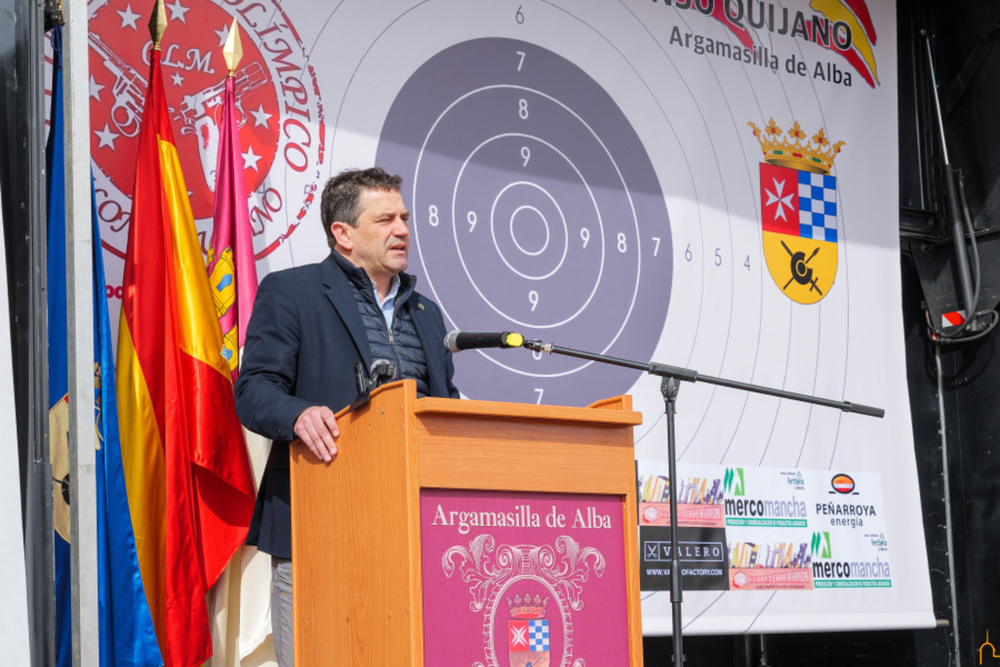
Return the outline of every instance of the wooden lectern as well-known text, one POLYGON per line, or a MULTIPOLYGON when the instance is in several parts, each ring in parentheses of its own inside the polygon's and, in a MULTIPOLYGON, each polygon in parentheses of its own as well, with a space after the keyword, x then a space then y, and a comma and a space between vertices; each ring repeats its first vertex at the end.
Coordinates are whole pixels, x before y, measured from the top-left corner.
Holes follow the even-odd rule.
MULTIPOLYGON (((425 662, 422 567, 440 568, 440 562, 421 563, 421 491, 446 489, 591 495, 620 501, 624 543, 624 595, 621 614, 627 617, 627 652, 617 664, 639 667, 643 664, 639 590, 636 483, 632 427, 641 423, 641 414, 631 410, 631 396, 608 399, 583 408, 417 397, 414 381, 406 380, 374 390, 368 403, 353 412, 341 411, 337 416, 340 432, 337 458, 325 465, 300 443, 291 446, 291 492, 294 601, 295 663, 303 667, 423 666, 425 662)), ((555 630, 559 613, 550 606, 549 616, 555 630)), ((436 622, 430 626, 436 633, 452 631, 436 622)), ((459 575, 448 581, 465 591, 459 575)), ((590 600, 591 610, 602 601, 590 600)))

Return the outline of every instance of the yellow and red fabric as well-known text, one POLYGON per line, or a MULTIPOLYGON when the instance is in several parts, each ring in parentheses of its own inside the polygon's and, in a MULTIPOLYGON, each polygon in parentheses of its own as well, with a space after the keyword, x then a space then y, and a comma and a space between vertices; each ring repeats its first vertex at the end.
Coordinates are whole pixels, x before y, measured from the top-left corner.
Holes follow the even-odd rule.
POLYGON ((229 365, 222 355, 223 341, 172 132, 163 89, 159 50, 152 50, 148 93, 140 133, 124 278, 117 361, 120 428, 126 485, 141 572, 166 667, 198 666, 212 654, 205 595, 245 538, 254 502, 254 487, 240 424, 236 417, 229 365))

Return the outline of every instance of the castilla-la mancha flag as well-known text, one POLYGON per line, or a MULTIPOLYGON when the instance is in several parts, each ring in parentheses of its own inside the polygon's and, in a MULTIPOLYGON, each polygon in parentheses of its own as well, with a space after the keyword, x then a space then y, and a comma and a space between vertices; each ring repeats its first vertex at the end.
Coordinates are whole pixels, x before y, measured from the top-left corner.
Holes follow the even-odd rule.
POLYGON ((228 363, 234 382, 238 376, 239 360, 242 350, 258 284, 248 205, 243 161, 236 117, 236 97, 233 77, 228 77, 220 117, 220 140, 216 171, 214 224, 208 259, 209 278, 217 314, 223 335, 222 355, 228 363))
POLYGON ((246 536, 254 501, 254 486, 241 428, 235 413, 230 367, 223 355, 222 336, 181 170, 164 96, 159 49, 151 52, 151 69, 140 134, 124 276, 117 359, 120 431, 127 490, 141 573, 166 667, 198 666, 212 654, 206 595, 246 536))

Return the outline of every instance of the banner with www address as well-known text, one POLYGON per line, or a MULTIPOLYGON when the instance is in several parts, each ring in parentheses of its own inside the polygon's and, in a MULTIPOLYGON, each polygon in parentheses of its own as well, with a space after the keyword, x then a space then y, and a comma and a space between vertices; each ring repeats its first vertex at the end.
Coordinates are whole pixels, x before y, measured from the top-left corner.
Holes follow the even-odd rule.
MULTIPOLYGON (((684 590, 739 592, 758 591, 808 591, 810 610, 817 611, 825 591, 833 589, 888 589, 894 587, 880 476, 874 473, 751 467, 731 467, 682 463, 677 468, 678 556, 684 590)), ((639 491, 640 581, 641 591, 669 591, 672 555, 670 535, 671 516, 669 503, 670 481, 665 461, 638 461, 637 482, 639 491)))

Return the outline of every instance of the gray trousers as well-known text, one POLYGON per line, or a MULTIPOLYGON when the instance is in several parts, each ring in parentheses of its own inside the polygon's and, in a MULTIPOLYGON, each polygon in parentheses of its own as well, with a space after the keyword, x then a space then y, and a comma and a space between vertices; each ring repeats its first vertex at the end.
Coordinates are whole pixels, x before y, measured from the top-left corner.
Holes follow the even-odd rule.
POLYGON ((294 657, 293 646, 292 561, 272 556, 271 561, 272 578, 271 583, 271 616, 273 640, 277 661, 279 667, 293 667, 294 657))

